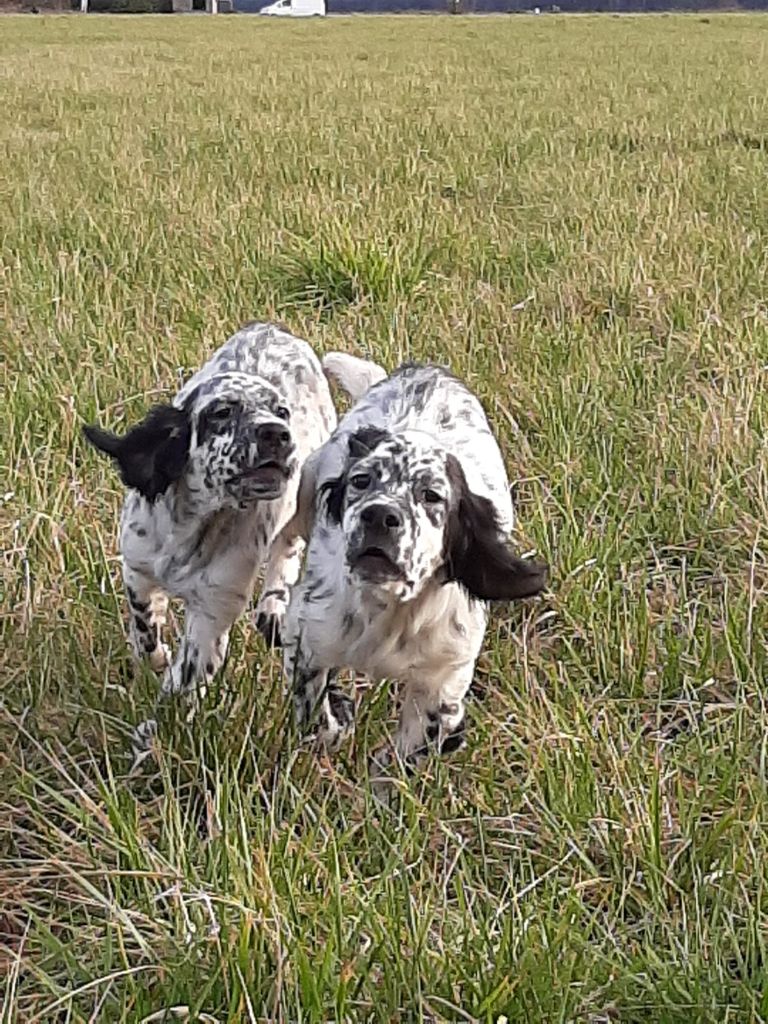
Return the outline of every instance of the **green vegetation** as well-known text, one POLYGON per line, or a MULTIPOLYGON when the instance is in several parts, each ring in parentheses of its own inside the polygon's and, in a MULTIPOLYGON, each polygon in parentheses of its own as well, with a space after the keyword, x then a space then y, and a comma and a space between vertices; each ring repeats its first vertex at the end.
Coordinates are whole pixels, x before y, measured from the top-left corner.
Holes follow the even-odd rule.
POLYGON ((743 1022, 768 1020, 765 646, 768 311, 768 18, 750 17, 343 19, 284 24, 238 19, 92 17, 4 18, 0 35, 0 531, 0 806, 0 1021, 497 1021, 743 1022), (164 735, 158 760, 130 776, 129 731, 151 708, 156 681, 131 665, 124 640, 116 536, 121 491, 115 474, 79 437, 84 419, 116 427, 139 415, 247 319, 276 317, 323 349, 342 347, 395 364, 405 356, 446 361, 481 394, 502 440, 517 493, 522 544, 551 561, 554 587, 545 600, 495 614, 471 709, 471 746, 404 789, 399 813, 378 812, 364 782, 365 753, 392 723, 396 702, 385 688, 365 694, 356 744, 332 763, 299 746, 281 695, 279 665, 244 622, 205 715, 164 735))

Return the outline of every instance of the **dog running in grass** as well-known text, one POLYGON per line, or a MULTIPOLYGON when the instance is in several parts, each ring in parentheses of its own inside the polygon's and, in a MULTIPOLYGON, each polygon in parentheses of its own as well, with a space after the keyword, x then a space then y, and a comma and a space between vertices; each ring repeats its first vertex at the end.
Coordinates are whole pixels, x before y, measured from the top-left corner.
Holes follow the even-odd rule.
POLYGON ((251 323, 232 336, 184 386, 170 404, 157 405, 138 423, 121 436, 93 425, 83 428, 88 441, 115 461, 128 492, 123 505, 120 539, 124 584, 130 612, 129 636, 134 653, 164 675, 161 694, 201 694, 224 660, 230 629, 250 601, 258 572, 266 560, 265 580, 256 612, 256 624, 269 639, 278 643, 291 587, 298 575, 304 547, 300 539, 269 557, 273 539, 294 514, 301 468, 306 458, 330 436, 337 419, 328 384, 318 359, 306 342, 268 323, 251 323), (173 661, 161 637, 169 597, 181 599, 185 609, 184 634, 173 661))
MULTIPOLYGON (((306 730, 314 722, 319 743, 334 751, 353 730, 353 700, 337 683, 337 672, 347 667, 375 679, 399 680, 405 686, 394 750, 408 771, 416 768, 432 748, 444 754, 460 746, 465 730, 465 701, 486 629, 488 602, 527 599, 544 589, 547 573, 545 565, 516 556, 507 538, 515 523, 510 488, 501 453, 478 398, 454 375, 435 366, 405 365, 388 376, 377 365, 337 352, 326 357, 322 366, 356 401, 330 438, 304 463, 296 515, 276 541, 275 552, 292 550, 298 537, 308 541, 304 570, 293 591, 283 630, 286 675, 292 686, 297 724, 306 730)), ((389 747, 373 754, 373 770, 386 774, 394 759, 389 747)))

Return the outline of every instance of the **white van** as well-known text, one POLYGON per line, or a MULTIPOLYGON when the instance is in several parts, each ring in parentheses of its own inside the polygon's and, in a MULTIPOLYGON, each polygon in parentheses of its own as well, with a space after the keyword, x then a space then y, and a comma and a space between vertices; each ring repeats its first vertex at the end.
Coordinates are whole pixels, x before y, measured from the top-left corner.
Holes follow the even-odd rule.
POLYGON ((277 0, 261 9, 259 13, 263 15, 294 17, 326 16, 326 0, 277 0))

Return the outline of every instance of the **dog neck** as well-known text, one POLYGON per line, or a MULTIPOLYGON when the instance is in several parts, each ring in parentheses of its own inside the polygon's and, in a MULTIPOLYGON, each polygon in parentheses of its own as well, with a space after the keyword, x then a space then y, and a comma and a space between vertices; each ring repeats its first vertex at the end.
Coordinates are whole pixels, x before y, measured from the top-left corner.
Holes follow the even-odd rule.
POLYGON ((483 612, 455 583, 443 585, 437 580, 429 580, 411 600, 400 600, 396 594, 364 584, 345 572, 344 579, 339 641, 343 646, 344 657, 355 670, 369 674, 374 678, 397 677, 414 672, 428 672, 448 661, 452 664, 475 652, 470 635, 475 636, 477 623, 482 620, 483 612))
POLYGON ((422 620, 432 615, 434 611, 442 606, 441 596, 444 589, 436 580, 429 580, 414 593, 411 585, 405 582, 397 581, 383 585, 371 584, 360 579, 356 574, 346 570, 343 575, 343 586, 349 608, 372 618, 383 616, 391 621, 400 617, 407 617, 412 620, 422 620))
POLYGON ((197 499, 183 481, 172 485, 152 502, 142 499, 153 521, 158 536, 166 538, 176 545, 197 545, 204 534, 210 534, 221 530, 230 531, 237 521, 253 515, 251 510, 242 510, 231 508, 206 508, 204 503, 197 499))

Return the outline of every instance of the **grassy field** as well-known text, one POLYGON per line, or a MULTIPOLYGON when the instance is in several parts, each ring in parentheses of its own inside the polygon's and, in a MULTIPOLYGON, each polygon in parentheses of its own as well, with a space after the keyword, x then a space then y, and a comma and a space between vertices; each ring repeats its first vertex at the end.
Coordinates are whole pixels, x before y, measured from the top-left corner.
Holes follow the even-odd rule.
POLYGON ((0 25, 0 547, 0 1002, 1 1023, 70 1021, 681 1022, 768 1020, 768 840, 766 671, 768 344, 768 17, 366 19, 271 25, 255 19, 5 18, 0 25), (115 530, 121 493, 115 474, 79 437, 83 420, 123 425, 165 394, 244 320, 274 316, 317 345, 371 354, 393 367, 404 356, 446 361, 481 394, 503 443, 520 510, 521 545, 551 561, 553 581, 546 599, 495 616, 478 674, 468 750, 425 771, 391 815, 375 809, 363 776, 366 752, 392 724, 396 704, 385 688, 365 695, 356 744, 332 763, 299 746, 280 694, 279 664, 244 623, 205 715, 164 735, 158 760, 130 777, 129 733, 151 708, 156 681, 131 665, 124 640, 115 530))

